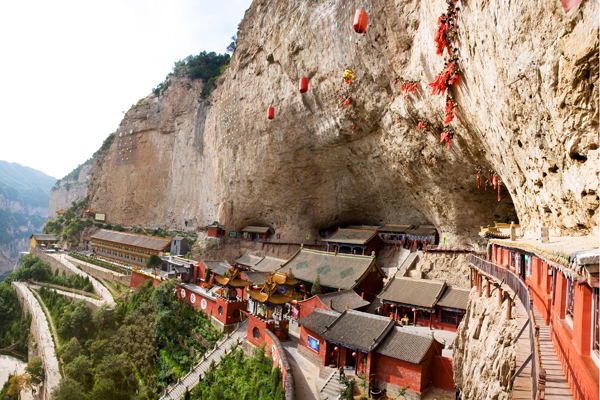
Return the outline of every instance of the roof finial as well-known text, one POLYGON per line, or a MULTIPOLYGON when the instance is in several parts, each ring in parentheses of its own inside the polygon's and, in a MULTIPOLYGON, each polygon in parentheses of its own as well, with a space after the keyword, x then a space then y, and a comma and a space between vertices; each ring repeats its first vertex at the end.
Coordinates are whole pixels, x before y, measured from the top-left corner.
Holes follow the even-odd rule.
POLYGON ((345 309, 347 312, 349 308, 348 305, 345 305, 345 309))

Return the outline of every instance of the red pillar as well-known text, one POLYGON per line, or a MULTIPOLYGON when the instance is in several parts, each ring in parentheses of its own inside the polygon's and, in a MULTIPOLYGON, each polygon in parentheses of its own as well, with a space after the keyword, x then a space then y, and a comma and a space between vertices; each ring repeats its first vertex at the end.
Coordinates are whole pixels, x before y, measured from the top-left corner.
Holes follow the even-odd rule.
POLYGON ((581 355, 590 355, 592 324, 592 312, 589 311, 592 309, 592 291, 586 284, 576 284, 575 289, 574 319, 573 330, 573 339, 576 347, 581 355))
POLYGON ((567 280, 561 272, 557 271, 556 282, 556 287, 554 311, 557 315, 559 319, 564 319, 565 317, 566 298, 567 280))

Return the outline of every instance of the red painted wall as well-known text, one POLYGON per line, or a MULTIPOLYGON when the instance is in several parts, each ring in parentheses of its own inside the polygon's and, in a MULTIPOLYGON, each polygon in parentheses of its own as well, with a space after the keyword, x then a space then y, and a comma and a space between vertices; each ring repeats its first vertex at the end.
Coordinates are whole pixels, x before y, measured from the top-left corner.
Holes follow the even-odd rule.
POLYGON ((328 350, 326 341, 317 334, 311 330, 307 329, 303 326, 301 326, 300 336, 299 341, 299 345, 303 346, 310 352, 318 356, 321 360, 321 365, 325 366, 327 352, 328 350), (319 353, 315 352, 314 350, 309 347, 307 339, 308 335, 318 340, 319 342, 319 353))
POLYGON ((421 366, 403 361, 377 353, 372 354, 371 369, 371 373, 376 374, 377 380, 388 383, 399 387, 408 386, 410 390, 418 393, 422 392, 422 384, 421 377, 422 373, 421 366))
POLYGON ((285 390, 285 383, 288 372, 284 367, 281 359, 280 349, 281 343, 276 343, 270 335, 265 334, 265 354, 273 360, 273 367, 279 367, 282 373, 282 382, 284 385, 285 390))
POLYGON ((208 296, 204 296, 201 292, 197 293, 187 289, 185 291, 185 298, 182 298, 181 293, 182 287, 178 285, 177 290, 177 297, 182 300, 186 301, 193 308, 201 311, 208 315, 211 315, 225 325, 240 322, 241 318, 242 312, 247 310, 247 301, 228 301, 218 296, 214 299, 208 296), (193 304, 191 301, 191 296, 192 292, 195 296, 195 300, 193 304), (219 307, 222 307, 222 314, 219 314, 219 307), (205 299, 205 303, 201 302, 205 299), (203 303, 206 307, 202 307, 203 303), (237 312, 236 310, 241 310, 237 312))
POLYGON ((376 295, 380 293, 384 285, 383 282, 383 276, 377 271, 373 271, 375 272, 370 272, 360 284, 356 290, 356 292, 360 295, 364 294, 364 300, 371 301, 376 295))
POLYGON ((438 388, 449 391, 455 391, 455 383, 453 379, 453 371, 452 360, 451 358, 443 357, 435 354, 432 360, 433 381, 433 385, 438 388))
POLYGON ((262 346, 265 341, 265 339, 268 335, 265 334, 266 328, 274 333, 275 327, 274 321, 268 322, 264 320, 253 315, 249 315, 249 321, 247 335, 247 339, 252 343, 257 346, 262 346), (258 328, 259 338, 254 337, 254 328, 258 328))
POLYGON ((301 319, 307 316, 311 313, 316 309, 329 310, 329 308, 324 305, 316 295, 306 300, 300 301, 299 300, 298 304, 300 308, 298 319, 301 319))
POLYGON ((139 273, 135 271, 132 271, 132 274, 130 284, 130 288, 132 289, 136 289, 141 286, 143 286, 146 281, 152 279, 154 287, 156 288, 163 282, 159 280, 159 279, 151 277, 147 275, 139 273))

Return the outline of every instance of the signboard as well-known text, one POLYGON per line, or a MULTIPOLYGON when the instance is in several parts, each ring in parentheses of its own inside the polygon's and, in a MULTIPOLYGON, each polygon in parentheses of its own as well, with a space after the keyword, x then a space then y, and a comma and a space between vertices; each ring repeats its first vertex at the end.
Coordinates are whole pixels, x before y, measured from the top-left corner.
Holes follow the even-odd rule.
POLYGON ((95 213, 95 220, 98 221, 105 221, 105 214, 101 214, 97 213, 96 215, 95 213))
POLYGON ((237 232, 233 231, 230 231, 229 234, 230 237, 235 237, 237 236, 237 232))
POLYGON ((308 336, 307 340, 309 347, 310 348, 316 352, 319 353, 319 341, 316 339, 310 336, 308 336))
POLYGON ((443 238, 442 242, 443 244, 447 244, 447 236, 444 235, 443 238))

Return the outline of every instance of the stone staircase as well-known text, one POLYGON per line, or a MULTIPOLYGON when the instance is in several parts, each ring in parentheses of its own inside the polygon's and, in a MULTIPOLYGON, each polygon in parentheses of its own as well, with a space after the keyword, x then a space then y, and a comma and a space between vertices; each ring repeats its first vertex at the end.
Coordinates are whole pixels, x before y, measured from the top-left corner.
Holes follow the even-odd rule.
POLYGON ((340 383, 339 378, 339 372, 336 370, 329 375, 324 385, 319 392, 319 396, 321 400, 334 400, 340 398, 340 391, 345 387, 340 383))
POLYGON ((404 277, 411 268, 415 267, 421 253, 422 252, 412 252, 404 261, 400 266, 396 274, 397 277, 404 277))
POLYGON ((208 369, 212 361, 218 364, 223 356, 230 353, 232 345, 239 345, 246 337, 248 326, 248 320, 246 320, 235 330, 224 337, 222 341, 218 342, 214 350, 204 356, 196 366, 185 376, 179 379, 176 383, 169 387, 160 399, 179 399, 184 397, 186 390, 190 390, 198 383, 200 379, 208 369))

